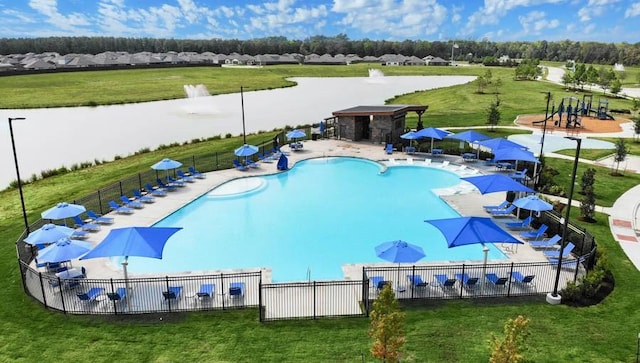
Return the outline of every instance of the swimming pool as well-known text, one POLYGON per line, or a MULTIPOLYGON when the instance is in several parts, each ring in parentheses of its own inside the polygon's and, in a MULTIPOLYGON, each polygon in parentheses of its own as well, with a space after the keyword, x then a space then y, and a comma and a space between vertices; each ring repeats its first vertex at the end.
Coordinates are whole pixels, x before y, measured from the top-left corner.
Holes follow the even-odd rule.
MULTIPOLYGON (((178 226, 184 228, 170 239, 165 248, 162 260, 133 257, 129 259, 129 271, 133 273, 168 273, 268 267, 272 269, 272 279, 277 282, 306 280, 309 276, 314 280, 343 279, 341 265, 356 263, 386 263, 375 255, 374 248, 380 243, 399 239, 422 246, 427 256, 421 261, 447 261, 482 260, 482 245, 472 245, 448 249, 442 234, 423 220, 454 217, 459 215, 430 190, 459 184, 459 177, 447 170, 414 166, 393 166, 384 171, 380 164, 368 160, 353 158, 321 158, 298 162, 294 168, 282 174, 236 179, 216 188, 162 220, 155 226, 178 226)), ((498 249, 491 245, 489 259, 502 259, 507 257, 498 249)))

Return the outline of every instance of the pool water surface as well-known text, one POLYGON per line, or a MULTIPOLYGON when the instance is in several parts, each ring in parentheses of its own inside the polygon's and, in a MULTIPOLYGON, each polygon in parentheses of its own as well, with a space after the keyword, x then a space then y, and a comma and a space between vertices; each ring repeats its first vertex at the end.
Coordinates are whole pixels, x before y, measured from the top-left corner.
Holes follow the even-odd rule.
MULTIPOLYGON (((460 216, 430 190, 454 186, 460 182, 458 175, 442 169, 413 166, 393 166, 385 170, 381 164, 358 158, 318 158, 299 162, 289 171, 273 175, 236 179, 222 185, 199 198, 159 222, 156 226, 184 227, 170 239, 165 248, 162 260, 130 257, 128 270, 132 273, 171 273, 266 267, 272 269, 272 279, 276 282, 289 281, 343 279, 342 265, 355 263, 370 264, 387 262, 377 257, 374 250, 376 245, 389 241, 402 240, 421 246, 427 255, 419 262, 478 260, 483 258, 482 245, 470 245, 449 249, 442 235, 423 220, 455 217, 460 216)), ((489 259, 502 259, 507 258, 500 250, 490 244, 489 259)))

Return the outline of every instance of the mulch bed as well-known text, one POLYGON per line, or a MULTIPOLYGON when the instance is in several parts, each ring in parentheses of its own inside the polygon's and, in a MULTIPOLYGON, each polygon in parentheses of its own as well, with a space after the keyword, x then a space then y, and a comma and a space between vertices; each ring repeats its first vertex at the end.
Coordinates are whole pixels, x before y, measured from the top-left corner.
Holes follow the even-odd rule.
MULTIPOLYGON (((616 120, 601 120, 597 118, 584 116, 580 118, 581 127, 575 130, 576 132, 585 133, 614 133, 623 131, 621 126, 621 124, 631 122, 630 120, 616 116, 616 120)), ((540 114, 536 115, 519 115, 516 120, 516 124, 523 126, 533 127, 542 129, 544 124, 544 123, 533 124, 536 121, 540 121, 544 120, 544 114, 540 114)), ((558 119, 556 116, 553 121, 548 119, 546 128, 547 132, 552 132, 555 130, 567 130, 564 126, 560 128, 554 125, 554 121, 558 119)))

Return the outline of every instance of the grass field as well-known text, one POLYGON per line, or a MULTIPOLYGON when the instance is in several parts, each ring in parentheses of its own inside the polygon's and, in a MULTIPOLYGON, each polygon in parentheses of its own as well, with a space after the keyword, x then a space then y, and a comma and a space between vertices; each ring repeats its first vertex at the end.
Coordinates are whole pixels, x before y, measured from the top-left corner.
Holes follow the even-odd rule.
MULTIPOLYGON (((186 361, 219 362, 347 362, 374 361, 369 353, 368 319, 329 319, 317 321, 290 321, 260 324, 257 311, 251 309, 228 312, 150 315, 120 318, 67 316, 46 310, 24 294, 15 256, 15 240, 23 230, 18 192, 12 189, 0 192, 0 274, 3 287, 0 291, 0 361, 34 362, 44 360, 111 362, 163 362, 186 361)), ((615 279, 615 291, 600 304, 586 308, 547 305, 542 297, 519 300, 478 300, 418 303, 402 306, 406 314, 406 361, 423 362, 487 362, 489 355, 488 341, 493 333, 501 333, 505 320, 523 314, 531 320, 525 357, 527 362, 628 362, 635 361, 640 314, 635 290, 640 283, 640 275, 611 236, 606 216, 598 214, 597 223, 587 225, 610 262, 615 279)), ((25 196, 30 220, 35 220, 41 211, 61 200, 70 200, 146 168, 161 155, 158 151, 134 156, 77 172, 50 178, 25 186, 25 196)), ((476 85, 472 84, 397 97, 396 102, 430 104, 425 124, 439 126, 455 125, 466 126, 484 125, 486 101, 494 96, 475 94, 476 85)), ((188 82, 181 78, 175 82, 175 97, 181 97, 183 83, 207 83, 210 90, 237 90, 240 84, 255 88, 268 88, 287 84, 280 78, 310 72, 318 76, 363 75, 367 67, 326 67, 310 70, 300 67, 267 67, 266 77, 253 77, 252 70, 232 70, 242 80, 220 77, 213 83, 201 82, 201 74, 191 74, 188 82)), ((116 74, 125 84, 132 78, 143 82, 139 88, 124 84, 123 88, 108 75, 104 82, 98 73, 81 81, 53 79, 63 96, 53 95, 47 81, 30 76, 23 82, 18 78, 8 81, 18 87, 38 85, 49 106, 56 105, 59 98, 68 99, 74 93, 79 104, 93 98, 86 82, 113 84, 124 103, 147 96, 146 81, 152 72, 139 75, 116 74)), ((503 116, 544 111, 544 92, 551 90, 559 96, 563 91, 548 83, 516 82, 509 79, 509 70, 494 70, 494 76, 505 77, 501 97, 504 101, 503 116)), ((640 182, 635 174, 609 180, 604 169, 596 173, 598 204, 609 205, 625 191, 640 182)), ((195 153, 231 150, 241 142, 235 137, 162 150, 162 156, 177 158, 195 153)), ((549 164, 561 171, 558 181, 568 186, 571 161, 548 159, 549 164)), ((38 101, 21 96, 21 98, 0 99, 3 108, 38 101)), ((460 67, 450 69, 438 68, 437 72, 483 72, 484 68, 460 67)), ((385 73, 390 75, 397 71, 426 72, 432 69, 386 68, 385 73)), ((0 78, 0 85, 3 95, 14 93, 6 78, 0 78)), ((271 135, 249 135, 248 142, 255 142, 271 135)), ((166 82, 162 82, 164 90, 157 97, 168 99, 166 82)), ((172 80, 171 72, 166 72, 161 78, 172 80)), ((187 77, 179 70, 174 77, 187 77)), ((215 72, 224 70, 197 70, 192 71, 215 72)), ((511 121, 503 117, 503 125, 511 121)), ((575 218, 579 208, 573 208, 575 218)))

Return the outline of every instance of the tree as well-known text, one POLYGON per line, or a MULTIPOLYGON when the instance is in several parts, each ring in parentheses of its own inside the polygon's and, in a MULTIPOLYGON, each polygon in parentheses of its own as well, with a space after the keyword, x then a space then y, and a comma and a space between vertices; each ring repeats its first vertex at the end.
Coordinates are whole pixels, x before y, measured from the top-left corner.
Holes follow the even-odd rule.
POLYGON ((573 75, 571 73, 567 72, 565 72, 562 77, 562 82, 566 89, 570 87, 568 86, 574 83, 573 75))
POLYGON ((620 80, 617 79, 613 79, 615 80, 611 81, 610 88, 610 92, 615 95, 621 92, 622 88, 622 84, 620 80))
POLYGON ((504 337, 500 338, 494 335, 491 338, 492 353, 489 362, 492 363, 515 363, 523 361, 524 358, 521 353, 525 346, 524 344, 529 334, 526 330, 530 320, 521 315, 520 315, 515 319, 509 319, 504 326, 504 337))
POLYGON ((640 134, 640 117, 635 117, 634 119, 633 117, 634 127, 634 141, 638 142, 638 137, 640 134))
POLYGON ((595 195, 594 190, 595 176, 596 170, 592 168, 588 168, 582 175, 581 186, 582 188, 581 193, 583 196, 580 207, 582 220, 587 221, 594 221, 595 211, 595 195))
POLYGON ((476 80, 478 87, 477 93, 484 93, 484 91, 488 84, 488 82, 484 76, 478 76, 476 80))
POLYGON ((374 340, 371 348, 371 352, 374 357, 380 359, 384 362, 400 362, 401 350, 405 343, 404 326, 404 313, 399 311, 399 305, 391 286, 391 284, 386 284, 373 304, 373 309, 371 313, 371 324, 369 334, 374 340))
POLYGON ((500 103, 500 101, 498 97, 496 97, 496 100, 490 104, 488 109, 487 112, 487 123, 491 126, 490 131, 494 131, 495 127, 499 122, 501 117, 499 109, 500 103))
POLYGON ((626 147, 625 142, 623 138, 618 138, 616 141, 615 145, 615 149, 614 162, 616 163, 616 167, 615 172, 612 172, 612 175, 620 175, 619 172, 619 166, 621 162, 625 160, 627 155, 628 151, 626 147))

